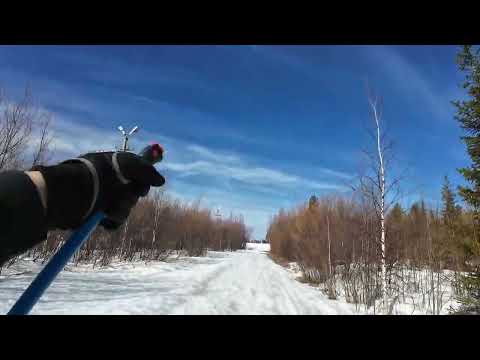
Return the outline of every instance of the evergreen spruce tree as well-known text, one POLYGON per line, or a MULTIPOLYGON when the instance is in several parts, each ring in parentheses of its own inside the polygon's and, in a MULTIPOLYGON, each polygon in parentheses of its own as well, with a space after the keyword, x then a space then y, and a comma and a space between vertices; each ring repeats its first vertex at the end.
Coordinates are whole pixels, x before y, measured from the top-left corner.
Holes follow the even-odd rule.
POLYGON ((390 215, 392 219, 403 219, 404 213, 404 211, 399 203, 395 203, 395 204, 392 209, 390 215))
POLYGON ((440 251, 443 255, 444 259, 450 267, 454 265, 456 270, 459 264, 458 255, 462 247, 461 240, 462 242, 460 218, 462 212, 461 207, 457 205, 455 195, 447 176, 445 176, 441 192, 442 198, 441 221, 442 233, 441 233, 439 246, 441 247, 440 251))
POLYGON ((318 207, 318 198, 314 195, 312 195, 309 200, 309 209, 313 209, 317 207, 318 207))
POLYGON ((386 219, 387 225, 387 233, 390 240, 387 253, 389 254, 389 258, 396 261, 400 261, 405 260, 406 256, 405 252, 403 251, 404 239, 403 231, 404 227, 405 217, 405 213, 400 204, 396 202, 391 210, 388 214, 386 219))
POLYGON ((451 186, 447 176, 444 176, 444 183, 442 187, 442 203, 443 201, 442 210, 442 218, 445 225, 450 228, 455 221, 458 214, 458 209, 456 205, 455 199, 455 195, 451 188, 451 186))
MULTIPOLYGON (((480 257, 480 239, 479 235, 480 205, 480 49, 475 49, 471 46, 464 46, 462 52, 459 53, 457 60, 460 70, 465 73, 465 80, 462 87, 466 89, 468 97, 466 100, 456 101, 453 103, 457 109, 456 119, 460 124, 466 135, 461 138, 465 142, 471 161, 470 166, 459 170, 460 172, 468 182, 470 186, 463 186, 459 187, 459 192, 462 197, 473 209, 475 222, 474 226, 475 228, 470 241, 467 247, 471 257, 476 258, 480 257)), ((474 308, 480 309, 480 268, 477 266, 473 271, 463 278, 463 284, 468 295, 462 299, 463 303, 474 308)))

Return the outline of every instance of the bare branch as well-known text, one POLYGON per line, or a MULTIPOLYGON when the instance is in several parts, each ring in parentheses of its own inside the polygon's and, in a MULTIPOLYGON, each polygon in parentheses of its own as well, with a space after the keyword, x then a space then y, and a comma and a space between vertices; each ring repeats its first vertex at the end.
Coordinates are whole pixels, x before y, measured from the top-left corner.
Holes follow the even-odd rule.
POLYGON ((0 170, 17 169, 25 168, 27 164, 25 155, 29 152, 33 152, 33 163, 38 164, 48 161, 50 153, 49 148, 52 141, 52 137, 49 130, 51 123, 51 118, 49 114, 41 113, 34 103, 30 87, 26 87, 22 98, 18 101, 9 101, 6 97, 4 92, 0 90, 0 170), (32 144, 36 143, 32 137, 33 131, 38 126, 40 130, 38 149, 31 149, 32 144))
POLYGON ((46 165, 53 155, 50 148, 53 140, 53 136, 50 131, 51 125, 51 116, 45 113, 39 121, 38 125, 40 129, 40 138, 36 149, 33 156, 32 166, 41 165, 46 165))

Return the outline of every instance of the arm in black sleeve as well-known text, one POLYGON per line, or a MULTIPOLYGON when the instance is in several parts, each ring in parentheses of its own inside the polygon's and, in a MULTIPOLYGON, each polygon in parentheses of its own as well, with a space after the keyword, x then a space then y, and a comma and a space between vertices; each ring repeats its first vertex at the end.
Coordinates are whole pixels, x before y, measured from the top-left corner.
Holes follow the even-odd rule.
POLYGON ((97 211, 103 211, 107 216, 100 224, 107 229, 114 230, 123 223, 140 197, 147 196, 150 186, 162 186, 166 180, 150 163, 137 155, 125 152, 118 153, 105 152, 84 154, 80 159, 73 159, 54 166, 35 166, 30 170, 40 172, 45 182, 47 191, 47 210, 43 207, 39 192, 28 175, 19 171, 11 171, 0 173, 0 266, 9 259, 31 248, 46 239, 47 231, 53 229, 74 229, 80 226, 89 215, 97 211))
POLYGON ((41 172, 45 180, 47 191, 47 210, 43 207, 40 195, 37 188, 28 175, 20 171, 9 171, 0 173, 0 266, 10 259, 32 248, 46 239, 48 231, 54 229, 72 229, 82 225, 83 216, 87 211, 92 199, 92 182, 91 175, 87 167, 80 163, 70 163, 51 166, 38 166, 31 169, 41 172))
POLYGON ((0 266, 13 257, 22 253, 36 245, 45 239, 47 234, 47 224, 44 207, 41 202, 40 195, 36 187, 31 180, 24 172, 18 171, 8 171, 0 173, 0 266))

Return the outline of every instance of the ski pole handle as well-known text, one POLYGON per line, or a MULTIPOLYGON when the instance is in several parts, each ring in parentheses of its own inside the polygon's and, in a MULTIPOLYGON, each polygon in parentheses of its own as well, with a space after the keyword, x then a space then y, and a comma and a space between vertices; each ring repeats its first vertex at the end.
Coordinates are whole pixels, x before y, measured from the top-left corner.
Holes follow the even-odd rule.
POLYGON ((149 162, 153 165, 161 161, 162 161, 163 157, 164 150, 159 144, 155 143, 154 144, 146 146, 138 155, 142 157, 145 160, 149 162))
MULTIPOLYGON (((25 291, 6 315, 27 315, 56 277, 64 268, 74 254, 84 243, 90 236, 93 231, 105 216, 104 212, 96 212, 79 228, 76 230, 60 249, 50 260, 25 291)), ((154 164, 162 160, 163 156, 163 148, 158 144, 154 144, 146 147, 140 152, 139 156, 151 163, 154 164)))

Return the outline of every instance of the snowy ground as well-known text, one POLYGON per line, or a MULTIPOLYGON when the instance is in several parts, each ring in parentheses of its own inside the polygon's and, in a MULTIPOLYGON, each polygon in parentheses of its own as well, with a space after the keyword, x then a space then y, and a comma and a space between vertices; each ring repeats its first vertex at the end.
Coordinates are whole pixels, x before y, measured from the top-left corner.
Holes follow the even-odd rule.
MULTIPOLYGON (((245 251, 229 252, 209 252, 207 257, 170 259, 166 262, 138 263, 116 263, 108 267, 92 269, 89 265, 68 267, 58 277, 33 310, 32 314, 252 314, 373 314, 373 309, 347 304, 341 293, 337 300, 328 300, 325 294, 318 288, 298 281, 300 273, 292 262, 288 269, 273 262, 268 256, 269 244, 256 244, 250 243, 245 251)), ((0 314, 5 314, 42 267, 25 259, 0 274, 0 314)), ((428 306, 420 306, 427 301, 419 294, 412 294, 404 304, 395 304, 393 314, 428 314, 428 306)), ((441 313, 445 314, 452 303, 449 286, 445 284, 441 313)))
POLYGON ((262 252, 269 252, 270 250, 270 244, 266 243, 247 243, 247 247, 246 245, 247 250, 254 250, 262 252))
MULTIPOLYGON (((269 248, 268 244, 249 244, 248 250, 231 253, 212 252, 205 258, 183 258, 171 262, 116 264, 106 268, 92 270, 90 266, 71 267, 63 271, 35 307, 31 314, 351 314, 355 312, 353 306, 342 302, 329 300, 317 289, 296 281, 294 274, 271 260, 266 253, 269 248)), ((5 314, 39 271, 40 266, 27 261, 23 261, 6 270, 0 277, 0 313, 5 314)))

